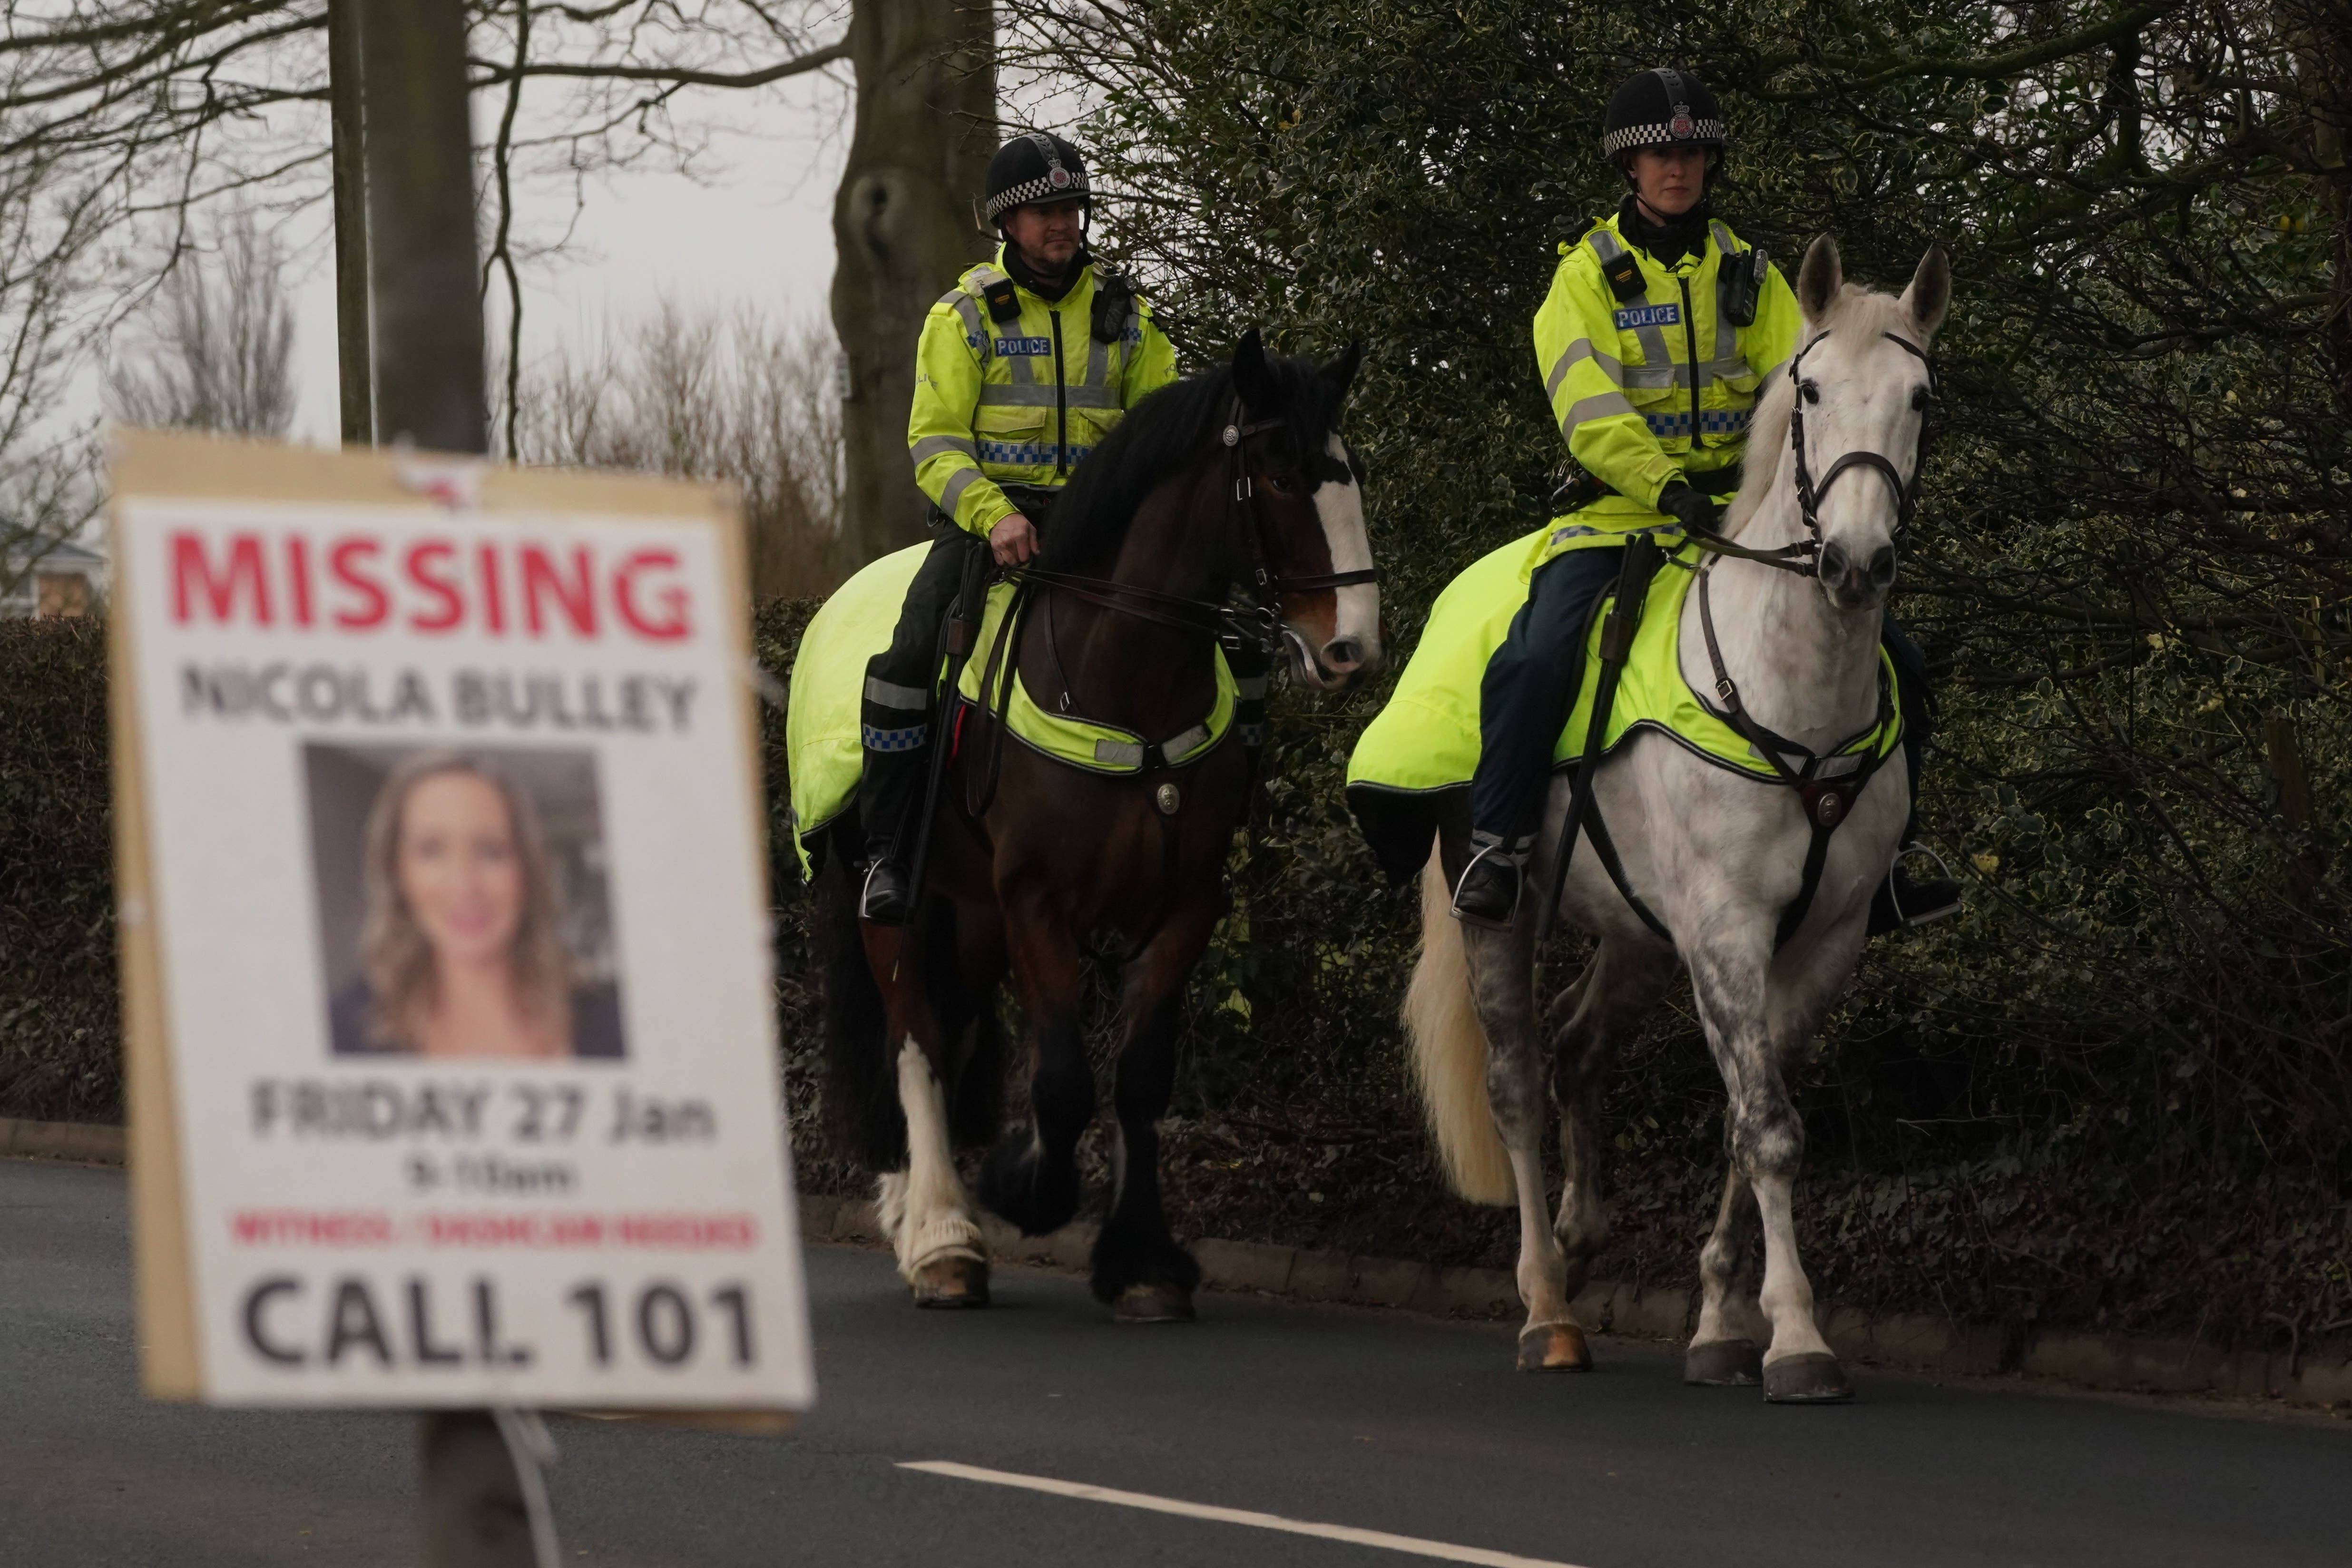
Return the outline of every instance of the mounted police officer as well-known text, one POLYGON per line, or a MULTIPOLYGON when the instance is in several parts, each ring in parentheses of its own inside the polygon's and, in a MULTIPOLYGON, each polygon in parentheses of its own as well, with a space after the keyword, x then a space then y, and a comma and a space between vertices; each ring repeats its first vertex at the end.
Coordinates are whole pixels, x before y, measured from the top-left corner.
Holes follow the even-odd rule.
POLYGON ((900 924, 908 915, 911 820, 927 775, 930 694, 940 666, 941 625, 974 551, 985 549, 1004 568, 1026 563, 1039 548, 1039 531, 1074 468, 1139 399, 1174 379, 1173 350, 1125 279, 1097 267, 1084 245, 1091 193, 1084 159, 1068 141, 1037 132, 1013 138, 994 155, 986 172, 984 214, 1003 237, 993 261, 971 268, 929 311, 919 341, 908 440, 917 482, 932 501, 933 546, 913 580, 889 648, 869 661, 860 719, 865 766, 860 805, 869 861, 860 912, 870 922, 900 924))
MULTIPOLYGON (((1589 223, 1565 244, 1549 294, 1533 321, 1537 363, 1572 461, 1565 513, 1556 519, 1524 604, 1486 670, 1481 688, 1481 753, 1472 785, 1473 857, 1454 890, 1454 914, 1478 924, 1509 926, 1520 904, 1522 874, 1537 839, 1552 755, 1580 678, 1582 637, 1592 601, 1617 580, 1628 541, 1645 532, 1670 545, 1687 533, 1711 531, 1739 482, 1749 415, 1771 375, 1784 373, 1801 328, 1800 308, 1780 272, 1713 214, 1707 190, 1727 141, 1715 96, 1691 73, 1661 68, 1630 77, 1613 93, 1600 145, 1630 187, 1615 215, 1589 223)), ((1899 860, 1872 910, 1873 931, 1933 920, 1958 909, 1958 890, 1952 882, 1912 883, 1899 860)), ((1928 726, 1925 661, 1890 620, 1885 638, 1898 671, 1913 800, 1928 726)))

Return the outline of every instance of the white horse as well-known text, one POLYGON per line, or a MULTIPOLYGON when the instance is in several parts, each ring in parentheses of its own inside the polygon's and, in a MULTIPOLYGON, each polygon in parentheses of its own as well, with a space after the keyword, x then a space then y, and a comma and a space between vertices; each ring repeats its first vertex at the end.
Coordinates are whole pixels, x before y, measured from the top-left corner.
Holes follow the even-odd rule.
MULTIPOLYGON (((1823 809, 1822 795, 1738 776, 1654 733, 1636 732, 1598 770, 1593 795, 1634 892, 1673 936, 1664 941, 1622 895, 1587 838, 1572 858, 1561 912, 1599 940, 1592 961, 1553 1005, 1568 1015, 1554 1044, 1550 1089, 1560 1116, 1565 1184, 1556 1219, 1547 1219, 1534 920, 1524 911, 1512 931, 1484 931, 1448 919, 1449 891, 1469 856, 1466 834, 1447 830, 1424 872, 1423 948, 1403 1009, 1427 1110, 1454 1185, 1475 1201, 1519 1205, 1517 1287, 1528 1311, 1518 1346, 1522 1369, 1584 1370, 1590 1356, 1570 1308, 1607 1232, 1597 1186, 1597 1113, 1607 1068, 1683 963, 1727 1096, 1727 1169, 1714 1232, 1702 1252, 1703 1305, 1685 1367, 1687 1383, 1762 1384, 1777 1403, 1850 1399, 1852 1388, 1819 1330, 1794 1235, 1791 1194, 1804 1139, 1785 1079, 1858 963, 1874 891, 1888 873, 1910 804, 1902 766, 1879 767, 1853 798, 1823 809), (1785 942, 1776 941, 1822 815, 1832 822, 1814 897, 1785 942), (1766 1254, 1759 1305, 1770 1340, 1759 1355, 1752 1306, 1732 1293, 1751 1256, 1759 1216, 1766 1254)), ((1796 286, 1804 321, 1794 373, 1776 375, 1755 416, 1745 479, 1725 529, 1751 551, 1815 543, 1814 569, 1799 574, 1747 558, 1712 556, 1678 627, 1681 667, 1711 702, 1725 673, 1758 729, 1823 754, 1871 726, 1878 711, 1882 609, 1895 572, 1895 531, 1915 490, 1932 379, 1926 353, 1949 301, 1949 268, 1940 249, 1929 249, 1900 299, 1844 284, 1835 245, 1824 236, 1808 250, 1796 286), (1711 659, 1700 609, 1710 601, 1721 660, 1711 659), (1801 460, 1791 456, 1791 416, 1801 395, 1801 460)), ((1549 889, 1570 800, 1570 776, 1556 777, 1528 887, 1549 889)))

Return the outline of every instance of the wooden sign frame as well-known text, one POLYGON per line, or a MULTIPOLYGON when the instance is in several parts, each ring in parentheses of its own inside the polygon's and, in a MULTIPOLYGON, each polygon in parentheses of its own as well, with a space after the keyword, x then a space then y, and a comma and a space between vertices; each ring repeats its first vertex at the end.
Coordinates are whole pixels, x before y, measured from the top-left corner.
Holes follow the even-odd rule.
MULTIPOLYGON (((187 1150, 179 1122, 174 1045, 164 978, 164 942, 155 903, 155 850, 140 709, 138 627, 129 609, 142 563, 124 545, 123 507, 139 499, 373 506, 457 519, 535 512, 719 524, 723 646, 751 656, 749 571, 742 522, 731 488, 631 475, 499 467, 478 458, 359 447, 334 452, 206 436, 122 429, 115 431, 110 519, 114 537, 113 612, 109 616, 115 843, 132 1231, 142 1385, 152 1398, 184 1401, 204 1398, 185 1176, 187 1150)), ((757 692, 740 678, 725 695, 740 727, 751 843, 763 850, 753 868, 763 908, 770 905, 757 692)), ((623 1410, 624 1416, 768 1434, 790 1429, 793 1414, 773 1408, 730 1409, 623 1410)))

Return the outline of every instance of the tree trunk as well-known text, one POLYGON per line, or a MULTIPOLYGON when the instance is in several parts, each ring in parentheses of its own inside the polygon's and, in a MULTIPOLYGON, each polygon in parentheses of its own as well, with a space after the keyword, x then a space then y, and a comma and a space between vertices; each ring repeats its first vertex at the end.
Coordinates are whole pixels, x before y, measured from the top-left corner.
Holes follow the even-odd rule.
POLYGON ((422 449, 479 454, 488 450, 488 416, 466 64, 467 24, 462 0, 362 0, 361 14, 365 133, 365 172, 374 351, 374 424, 386 442, 407 437, 422 449))
POLYGON ((843 353, 844 552, 851 568, 923 537, 926 501, 915 484, 906 440, 917 344, 925 313, 964 268, 993 248, 976 227, 975 206, 996 138, 992 9, 986 0, 856 0, 849 36, 857 89, 854 134, 833 217, 838 257, 830 305, 843 353))
POLYGON ((337 311, 341 439, 346 445, 372 445, 373 429, 363 131, 364 123, 358 0, 329 0, 330 80, 333 223, 337 311))

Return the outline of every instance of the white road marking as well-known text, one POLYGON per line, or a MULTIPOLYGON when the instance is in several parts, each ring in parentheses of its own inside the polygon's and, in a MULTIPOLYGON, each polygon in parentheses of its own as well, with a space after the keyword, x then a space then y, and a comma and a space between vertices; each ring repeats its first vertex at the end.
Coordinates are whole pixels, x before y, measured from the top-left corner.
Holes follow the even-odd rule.
POLYGON ((943 1461, 899 1462, 899 1468, 1165 1513, 1338 1541, 1486 1568, 1578 1568, 1571 1564, 1342 1525, 1297 1521, 1273 1514, 1222 1507, 943 1461))

